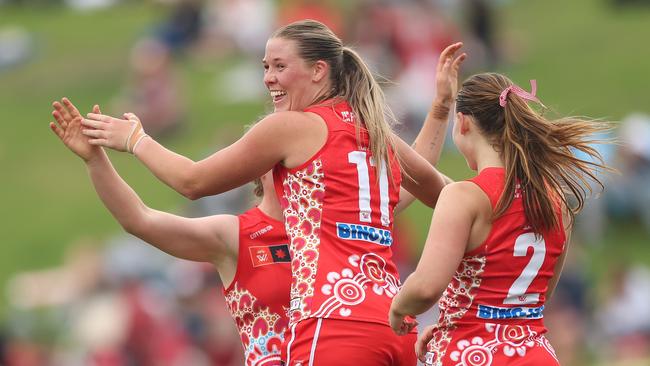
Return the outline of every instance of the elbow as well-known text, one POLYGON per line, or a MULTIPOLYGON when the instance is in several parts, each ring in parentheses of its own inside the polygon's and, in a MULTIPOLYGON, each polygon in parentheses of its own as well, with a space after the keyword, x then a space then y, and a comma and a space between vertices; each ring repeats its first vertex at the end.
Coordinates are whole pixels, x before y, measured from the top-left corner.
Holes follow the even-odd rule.
POLYGON ((432 307, 436 302, 437 303, 440 298, 442 294, 442 290, 435 286, 430 285, 426 287, 421 288, 419 292, 420 297, 420 301, 432 307))
POLYGON ((184 197, 193 201, 203 197, 203 196, 198 190, 193 187, 183 187, 180 192, 184 197))
POLYGON ((120 223, 125 232, 126 232, 137 237, 140 237, 143 231, 144 225, 142 224, 142 220, 127 220, 129 221, 122 222, 120 223))
POLYGON ((444 284, 441 286, 430 281, 418 281, 415 287, 415 292, 417 297, 417 301, 430 307, 434 305, 440 298, 445 288, 444 284))
POLYGON ((145 233, 147 228, 151 226, 146 221, 147 216, 146 212, 142 212, 142 213, 131 216, 123 220, 120 220, 120 224, 124 230, 128 233, 137 237, 142 238, 145 233))
POLYGON ((183 178, 178 188, 178 192, 185 197, 191 200, 196 200, 205 196, 208 195, 201 183, 202 183, 201 179, 194 173, 190 172, 183 178))

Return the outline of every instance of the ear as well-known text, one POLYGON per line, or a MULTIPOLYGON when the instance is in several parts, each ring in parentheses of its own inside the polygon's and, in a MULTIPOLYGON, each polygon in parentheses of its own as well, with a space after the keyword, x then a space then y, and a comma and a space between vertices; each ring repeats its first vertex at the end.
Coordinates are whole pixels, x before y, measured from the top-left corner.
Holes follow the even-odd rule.
POLYGON ((313 70, 312 81, 316 82, 320 82, 324 78, 326 77, 329 71, 329 66, 326 62, 322 60, 319 60, 315 62, 313 66, 313 70))
POLYGON ((459 130, 462 135, 466 135, 470 130, 471 123, 470 118, 471 117, 467 116, 460 112, 458 112, 457 115, 457 120, 459 124, 459 130))

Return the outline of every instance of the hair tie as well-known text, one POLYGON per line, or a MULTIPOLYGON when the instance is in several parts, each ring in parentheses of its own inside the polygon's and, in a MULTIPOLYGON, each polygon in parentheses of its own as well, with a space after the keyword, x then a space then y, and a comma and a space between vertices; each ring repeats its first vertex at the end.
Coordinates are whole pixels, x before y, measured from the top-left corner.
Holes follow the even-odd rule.
POLYGON ((532 79, 534 80, 530 80, 531 87, 531 91, 530 93, 524 90, 520 87, 514 84, 510 85, 501 92, 499 99, 499 103, 501 107, 505 107, 507 103, 507 99, 508 93, 512 92, 516 95, 524 99, 536 102, 545 107, 543 103, 536 97, 536 80, 532 79))

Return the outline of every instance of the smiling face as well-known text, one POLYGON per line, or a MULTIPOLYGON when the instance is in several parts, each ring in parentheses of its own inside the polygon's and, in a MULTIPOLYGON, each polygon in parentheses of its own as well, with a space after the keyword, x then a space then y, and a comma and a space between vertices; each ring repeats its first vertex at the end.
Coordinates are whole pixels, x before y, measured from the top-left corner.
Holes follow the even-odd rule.
POLYGON ((322 86, 314 66, 310 65, 299 56, 297 46, 295 41, 278 38, 270 38, 267 43, 263 61, 264 69, 264 82, 271 95, 275 111, 301 111, 308 107, 316 98, 322 86))

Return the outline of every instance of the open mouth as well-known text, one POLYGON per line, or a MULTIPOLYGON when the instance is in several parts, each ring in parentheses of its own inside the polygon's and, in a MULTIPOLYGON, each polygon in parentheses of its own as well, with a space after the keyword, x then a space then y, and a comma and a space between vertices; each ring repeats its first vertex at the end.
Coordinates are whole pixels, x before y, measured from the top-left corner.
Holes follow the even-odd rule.
POLYGON ((271 90, 270 93, 272 98, 274 102, 277 102, 281 100, 287 94, 286 91, 280 90, 271 90))

